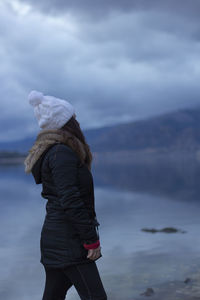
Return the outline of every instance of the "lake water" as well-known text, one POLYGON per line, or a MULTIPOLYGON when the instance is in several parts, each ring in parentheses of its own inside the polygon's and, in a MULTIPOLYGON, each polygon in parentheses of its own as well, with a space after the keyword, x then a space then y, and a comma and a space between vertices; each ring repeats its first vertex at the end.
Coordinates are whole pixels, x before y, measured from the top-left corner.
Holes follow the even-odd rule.
MULTIPOLYGON (((95 189, 96 213, 100 224, 99 231, 103 256, 96 262, 109 300, 123 300, 146 299, 146 296, 139 295, 149 287, 153 288, 156 293, 151 299, 155 300, 161 286, 166 283, 183 282, 186 277, 192 277, 193 272, 200 267, 200 240, 199 236, 200 214, 200 163, 191 158, 182 160, 165 160, 154 163, 135 163, 128 166, 120 164, 110 165, 96 165, 93 169, 93 173, 95 189), (161 232, 153 233, 141 231, 143 227, 161 229, 165 227, 174 227, 186 232, 168 233, 161 232)), ((0 251, 1 266, 0 273, 0 299, 9 300, 41 300, 45 281, 45 275, 43 267, 40 262, 40 233, 45 215, 46 200, 41 197, 41 185, 36 185, 31 175, 25 174, 23 165, 15 166, 0 167, 0 185, 1 197, 0 224, 1 228, 0 235, 1 246, 0 251)), ((68 299, 75 300, 80 299, 73 286, 68 293, 68 299)))

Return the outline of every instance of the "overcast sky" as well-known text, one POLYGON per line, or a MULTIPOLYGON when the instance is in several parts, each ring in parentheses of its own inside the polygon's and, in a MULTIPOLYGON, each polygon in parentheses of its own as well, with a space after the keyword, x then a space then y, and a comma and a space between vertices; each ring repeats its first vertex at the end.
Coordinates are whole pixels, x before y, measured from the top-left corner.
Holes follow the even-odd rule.
POLYGON ((33 109, 28 103, 27 98, 28 93, 33 89, 38 90, 47 95, 51 95, 65 99, 74 105, 78 121, 83 129, 131 121, 182 108, 196 106, 200 101, 200 86, 199 82, 200 68, 200 21, 199 17, 200 1, 176 0, 100 0, 29 0, 0 0, 0 63, 1 97, 0 140, 12 140, 34 135, 40 130, 34 116, 33 109))

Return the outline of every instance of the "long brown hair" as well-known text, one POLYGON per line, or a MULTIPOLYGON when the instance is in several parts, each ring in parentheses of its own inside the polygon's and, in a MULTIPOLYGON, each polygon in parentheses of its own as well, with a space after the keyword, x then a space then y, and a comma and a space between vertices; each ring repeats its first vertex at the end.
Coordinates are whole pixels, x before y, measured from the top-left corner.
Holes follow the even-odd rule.
POLYGON ((91 153, 89 145, 88 145, 85 137, 80 127, 80 125, 79 123, 73 115, 60 129, 65 131, 65 130, 71 133, 77 137, 82 143, 85 149, 86 154, 85 163, 91 167, 91 163, 93 158, 92 153, 91 153))

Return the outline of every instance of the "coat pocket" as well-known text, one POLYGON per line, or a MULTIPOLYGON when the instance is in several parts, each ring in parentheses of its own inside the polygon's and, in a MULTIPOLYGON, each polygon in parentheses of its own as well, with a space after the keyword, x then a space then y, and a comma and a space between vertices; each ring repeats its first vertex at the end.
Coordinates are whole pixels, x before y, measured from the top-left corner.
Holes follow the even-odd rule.
POLYGON ((87 257, 88 251, 89 250, 85 249, 81 242, 80 238, 79 237, 74 235, 72 239, 71 237, 70 243, 71 247, 71 255, 73 259, 78 259, 83 258, 85 259, 87 257))

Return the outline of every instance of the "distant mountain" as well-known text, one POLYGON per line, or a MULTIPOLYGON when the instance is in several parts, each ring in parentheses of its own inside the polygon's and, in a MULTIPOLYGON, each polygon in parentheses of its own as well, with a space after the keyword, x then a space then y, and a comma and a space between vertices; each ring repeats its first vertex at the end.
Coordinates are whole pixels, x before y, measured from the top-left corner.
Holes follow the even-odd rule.
MULTIPOLYGON (((169 150, 182 150, 182 149, 191 151, 193 150, 200 149, 200 106, 195 109, 186 109, 164 114, 159 116, 137 121, 117 125, 102 127, 103 128, 83 130, 88 143, 91 147, 91 150, 95 152, 116 151, 120 151, 124 150, 129 151, 160 149, 169 150)), ((35 136, 18 141, 4 143, 0 142, 0 150, 7 150, 18 151, 23 153, 27 152, 35 140, 35 136)))
POLYGON ((182 149, 189 150, 195 150, 200 148, 200 107, 193 109, 186 109, 177 111, 146 119, 118 125, 110 127, 105 129, 103 128, 93 131, 91 137, 88 131, 88 139, 93 151, 110 151, 133 150, 158 149, 165 149, 178 150, 182 149))

